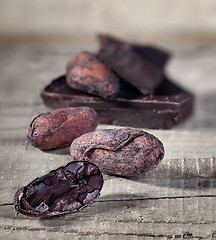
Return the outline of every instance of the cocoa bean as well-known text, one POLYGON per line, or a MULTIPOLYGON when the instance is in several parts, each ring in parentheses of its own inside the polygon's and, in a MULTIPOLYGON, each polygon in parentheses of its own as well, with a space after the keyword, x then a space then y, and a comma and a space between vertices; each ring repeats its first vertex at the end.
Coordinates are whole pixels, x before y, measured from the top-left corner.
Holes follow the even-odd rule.
POLYGON ((15 209, 19 212, 26 215, 39 217, 59 215, 77 211, 96 199, 99 195, 103 185, 103 178, 101 172, 96 165, 88 162, 83 162, 74 162, 70 163, 64 167, 61 167, 51 172, 46 175, 36 179, 26 186, 18 190, 14 197, 14 201, 15 209))
POLYGON ((67 68, 67 82, 69 86, 75 89, 95 95, 101 96, 105 99, 111 99, 115 97, 119 91, 119 82, 117 77, 112 71, 109 67, 99 61, 94 54, 87 52, 82 52, 73 57, 73 58, 67 65, 66 70, 67 68))
POLYGON ((98 123, 98 116, 96 112, 92 108, 86 107, 75 107, 73 108, 64 108, 58 109, 46 114, 41 114, 34 118, 28 129, 27 134, 27 139, 33 146, 44 150, 63 147, 70 146, 70 145, 74 139, 85 133, 93 131, 97 127, 98 123))
POLYGON ((126 176, 133 176, 138 174, 149 170, 157 166, 159 162, 163 159, 164 155, 164 149, 163 145, 159 139, 152 135, 146 132, 140 130, 126 129, 109 129, 107 130, 101 130, 85 134, 74 140, 70 148, 71 155, 77 160, 86 160, 91 162, 95 164, 105 173, 113 175, 126 176))

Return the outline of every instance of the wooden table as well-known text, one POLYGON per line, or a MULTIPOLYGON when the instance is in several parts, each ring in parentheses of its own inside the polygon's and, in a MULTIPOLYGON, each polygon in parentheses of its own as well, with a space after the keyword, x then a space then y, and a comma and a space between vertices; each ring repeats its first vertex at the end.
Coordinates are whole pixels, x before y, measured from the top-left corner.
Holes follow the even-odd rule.
MULTIPOLYGON (((157 136, 164 144, 166 151, 165 158, 157 168, 149 172, 133 178, 123 178, 105 175, 105 183, 100 198, 89 206, 73 214, 47 219, 38 219, 16 214, 13 205, 13 197, 16 191, 37 177, 41 176, 54 169, 71 161, 68 149, 63 149, 51 151, 41 151, 27 144, 25 135, 27 127, 35 115, 49 110, 44 106, 40 97, 40 92, 51 80, 65 71, 66 62, 77 52, 81 50, 93 50, 97 47, 93 44, 60 45, 62 44, 48 45, 0 45, 0 159, 1 163, 0 200, 0 239, 125 239, 179 239, 183 238, 194 239, 209 239, 216 238, 216 123, 216 63, 215 59, 216 51, 215 46, 164 46, 174 54, 166 71, 176 82, 194 93, 196 97, 193 116, 189 119, 172 130, 146 130, 157 136)), ((109 126, 101 125, 97 128, 112 128, 118 126, 109 126)))

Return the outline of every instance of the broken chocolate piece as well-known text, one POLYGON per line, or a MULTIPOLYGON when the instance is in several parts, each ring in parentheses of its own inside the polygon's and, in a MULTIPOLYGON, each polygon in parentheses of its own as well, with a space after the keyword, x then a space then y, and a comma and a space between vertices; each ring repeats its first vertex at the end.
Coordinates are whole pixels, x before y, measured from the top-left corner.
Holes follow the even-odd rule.
POLYGON ((170 55, 166 52, 153 47, 137 45, 133 45, 119 40, 110 36, 104 35, 99 35, 99 37, 101 48, 98 53, 98 58, 113 69, 115 72, 144 94, 152 94, 157 87, 162 83, 163 77, 163 69, 170 55))
POLYGON ((53 81, 42 91, 41 95, 43 100, 46 105, 52 108, 57 108, 74 106, 86 106, 94 108, 99 115, 100 119, 100 123, 142 128, 163 129, 169 129, 171 128, 185 119, 192 113, 193 95, 185 91, 164 77, 163 83, 156 90, 154 96, 143 96, 139 91, 132 87, 122 79, 120 81, 120 91, 115 100, 106 101, 99 97, 92 96, 78 91, 71 88, 67 85, 65 76, 61 76, 53 81))
POLYGON ((51 216, 64 214, 77 211, 87 205, 98 197, 103 185, 103 178, 101 172, 97 166, 91 163, 87 162, 79 161, 75 161, 70 163, 65 166, 52 171, 46 175, 36 179, 26 186, 17 191, 15 195, 14 200, 15 209, 19 212, 26 215, 39 217, 46 216, 51 216))

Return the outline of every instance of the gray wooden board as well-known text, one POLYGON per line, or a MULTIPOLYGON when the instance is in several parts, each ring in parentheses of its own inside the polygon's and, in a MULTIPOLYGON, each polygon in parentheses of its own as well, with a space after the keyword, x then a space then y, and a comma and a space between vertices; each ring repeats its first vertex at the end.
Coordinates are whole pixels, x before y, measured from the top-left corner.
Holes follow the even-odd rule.
MULTIPOLYGON (((196 97, 194 116, 172 130, 145 130, 157 136, 164 144, 166 152, 164 159, 156 169, 132 178, 126 178, 104 175, 105 182, 100 198, 87 207, 76 213, 49 219, 38 219, 15 214, 13 203, 13 197, 16 191, 37 177, 41 176, 54 169, 66 164, 72 160, 68 148, 50 151, 41 151, 26 143, 26 129, 34 116, 42 112, 50 111, 42 103, 39 95, 41 90, 53 78, 63 73, 66 63, 74 53, 84 49, 95 49, 95 46, 64 46, 60 45, 52 46, 0 46, 0 154, 0 235, 2 239, 66 239, 70 238, 79 239, 172 239, 176 238, 199 239, 211 239, 216 237, 216 147, 216 107, 215 100, 216 92, 215 79, 216 67, 214 59, 216 53, 213 46, 205 47, 180 47, 168 46, 175 54, 166 71, 174 78, 176 82, 195 93, 196 97)), ((99 125, 98 129, 119 127, 117 126, 99 125)))

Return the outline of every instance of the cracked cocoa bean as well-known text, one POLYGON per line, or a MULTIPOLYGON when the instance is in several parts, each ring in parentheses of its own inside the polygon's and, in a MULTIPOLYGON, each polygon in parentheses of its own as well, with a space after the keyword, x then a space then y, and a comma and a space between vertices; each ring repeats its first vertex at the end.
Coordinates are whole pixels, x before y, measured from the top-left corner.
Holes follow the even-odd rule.
POLYGON ((152 135, 146 132, 140 130, 126 129, 109 129, 105 130, 100 130, 93 132, 85 134, 74 140, 70 148, 71 155, 77 160, 86 160, 91 162, 95 164, 105 173, 113 175, 126 176, 133 176, 138 174, 149 170, 157 166, 159 162, 163 159, 164 155, 164 149, 163 145, 159 139, 152 135))
POLYGON ((67 68, 67 82, 69 86, 75 89, 95 95, 101 96, 105 99, 111 99, 115 97, 119 91, 119 81, 116 75, 112 71, 109 67, 99 61, 94 54, 87 52, 81 52, 74 57, 67 65, 66 70, 67 68))
POLYGON ((87 162, 80 161, 78 162, 72 162, 65 166, 52 171, 46 175, 36 179, 26 186, 18 190, 14 197, 14 201, 15 209, 19 212, 26 215, 39 217, 59 215, 74 212, 86 206, 97 198, 99 195, 103 185, 103 177, 99 168, 95 165, 91 163, 87 162))
POLYGON ((27 133, 27 140, 35 147, 46 150, 49 149, 65 147, 70 145, 74 139, 85 133, 93 131, 97 127, 98 123, 98 116, 96 112, 92 108, 86 107, 75 107, 73 108, 64 108, 58 109, 46 114, 41 114, 34 118, 29 127, 27 133))

